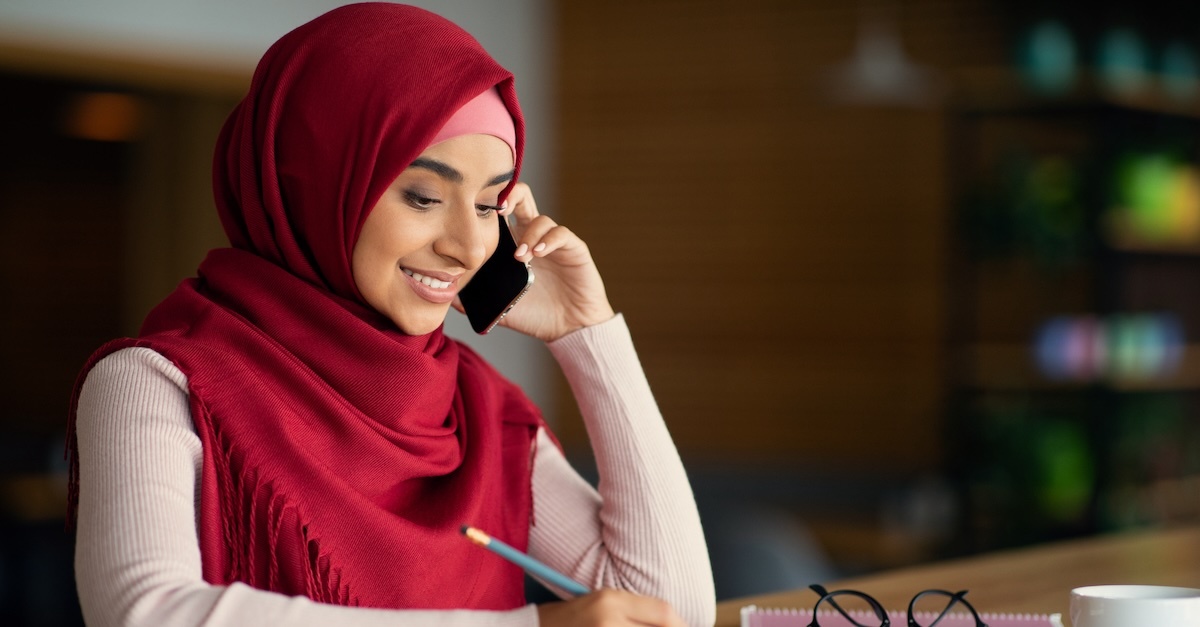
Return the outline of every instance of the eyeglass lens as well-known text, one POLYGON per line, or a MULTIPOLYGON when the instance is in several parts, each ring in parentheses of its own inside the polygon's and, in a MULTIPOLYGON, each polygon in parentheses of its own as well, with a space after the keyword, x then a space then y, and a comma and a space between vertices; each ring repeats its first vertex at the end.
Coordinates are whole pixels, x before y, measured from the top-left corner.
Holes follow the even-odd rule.
POLYGON ((816 605, 812 627, 883 627, 891 625, 882 607, 874 599, 863 593, 851 590, 843 590, 825 593, 822 589, 822 596, 816 605))
POLYGON ((944 590, 926 590, 915 596, 909 608, 912 621, 908 627, 987 627, 976 615, 975 610, 964 597, 967 592, 961 591, 956 593, 944 590))

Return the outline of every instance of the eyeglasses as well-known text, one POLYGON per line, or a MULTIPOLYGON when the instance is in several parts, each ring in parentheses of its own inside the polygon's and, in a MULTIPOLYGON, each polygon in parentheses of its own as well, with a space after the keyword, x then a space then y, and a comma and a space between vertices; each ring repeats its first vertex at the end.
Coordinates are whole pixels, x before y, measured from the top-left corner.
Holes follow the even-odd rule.
MULTIPOLYGON (((823 603, 827 603, 852 625, 858 627, 891 627, 891 621, 882 605, 870 595, 854 590, 845 590, 827 591, 822 585, 814 584, 808 587, 821 596, 813 607, 812 620, 807 627, 821 627, 818 620, 818 613, 823 603), (863 612, 850 612, 837 603, 838 597, 844 601, 857 599, 856 603, 865 602, 875 615, 877 622, 859 622, 869 619, 869 613, 863 612)), ((966 590, 955 592, 937 589, 929 589, 918 593, 910 600, 907 610, 907 627, 933 627, 946 617, 955 605, 960 604, 966 608, 974 619, 975 627, 987 627, 971 604, 965 600, 966 590), (929 597, 944 597, 947 605, 939 612, 917 611, 918 602, 929 597)))

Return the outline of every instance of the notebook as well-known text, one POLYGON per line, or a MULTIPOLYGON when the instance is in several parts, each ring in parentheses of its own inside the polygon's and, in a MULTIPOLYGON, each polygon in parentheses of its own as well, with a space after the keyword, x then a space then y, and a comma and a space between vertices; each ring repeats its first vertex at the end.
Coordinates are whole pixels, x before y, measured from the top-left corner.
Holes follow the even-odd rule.
MULTIPOLYGON (((787 609, 761 608, 751 605, 741 608, 741 627, 806 627, 812 620, 812 609, 787 609)), ((1028 614, 980 613, 980 617, 990 627, 1063 627, 1060 614, 1028 614)), ((834 610, 821 610, 818 614, 820 627, 855 627, 834 610)), ((937 627, 975 627, 974 618, 968 614, 951 613, 937 623, 937 627)), ((904 627, 907 623, 907 611, 889 611, 888 615, 894 627, 904 627)), ((850 615, 864 625, 878 620, 873 613, 851 611, 850 615)), ((916 619, 927 618, 926 625, 937 616, 919 612, 916 619)))

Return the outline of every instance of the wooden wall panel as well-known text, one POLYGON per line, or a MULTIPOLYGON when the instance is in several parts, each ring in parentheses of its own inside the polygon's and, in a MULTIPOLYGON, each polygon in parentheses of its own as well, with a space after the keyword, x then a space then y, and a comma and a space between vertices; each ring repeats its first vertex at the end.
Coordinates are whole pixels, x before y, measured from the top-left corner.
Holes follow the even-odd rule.
MULTIPOLYGON (((561 2, 557 4, 559 105, 557 198, 545 204, 590 243, 616 307, 627 315, 652 386, 685 457, 695 460, 793 460, 820 465, 862 465, 915 470, 937 464, 942 396, 942 318, 948 191, 944 120, 937 109, 838 105, 821 85, 822 72, 851 54, 859 15, 853 3, 819 1, 561 2)), ((960 67, 998 62, 1003 56, 1002 21, 985 1, 926 1, 895 5, 905 46, 917 61, 939 70, 949 82, 960 67)), ((558 428, 568 448, 581 449, 584 435, 576 420, 568 419, 558 428)))

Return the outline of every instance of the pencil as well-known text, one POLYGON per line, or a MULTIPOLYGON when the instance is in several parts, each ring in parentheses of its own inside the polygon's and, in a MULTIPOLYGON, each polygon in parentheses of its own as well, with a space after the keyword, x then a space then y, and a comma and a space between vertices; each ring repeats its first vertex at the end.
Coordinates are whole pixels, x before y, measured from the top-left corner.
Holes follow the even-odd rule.
POLYGON ((464 525, 461 530, 466 537, 476 544, 489 550, 520 567, 530 574, 551 585, 577 596, 588 594, 589 589, 541 562, 499 540, 493 538, 479 529, 464 525))

